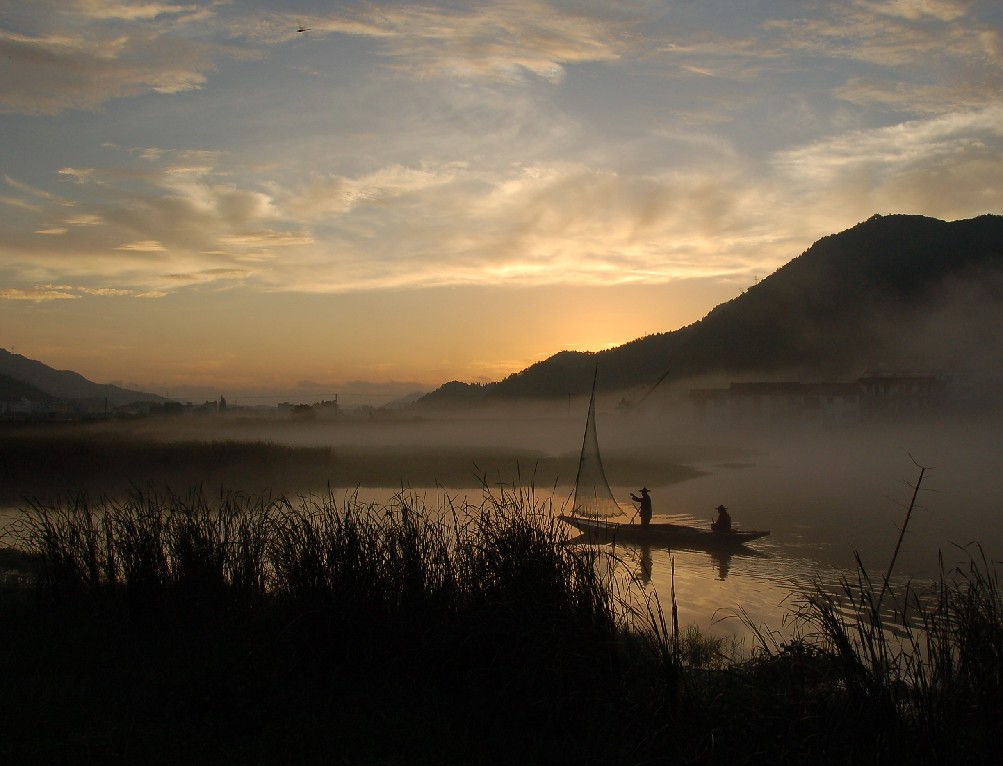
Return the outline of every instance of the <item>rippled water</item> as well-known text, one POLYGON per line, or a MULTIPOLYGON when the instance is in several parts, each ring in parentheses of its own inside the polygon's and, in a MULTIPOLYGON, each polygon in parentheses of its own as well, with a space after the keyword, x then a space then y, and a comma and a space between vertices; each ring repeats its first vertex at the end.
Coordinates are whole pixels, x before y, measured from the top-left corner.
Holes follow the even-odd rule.
POLYGON ((668 614, 674 584, 680 626, 695 625, 711 635, 732 636, 750 646, 754 629, 770 632, 785 638, 790 636, 794 628, 792 619, 803 596, 813 590, 816 582, 829 591, 838 591, 841 577, 855 578, 855 573, 850 570, 825 565, 775 541, 761 540, 750 544, 742 550, 729 553, 683 550, 643 546, 618 546, 617 555, 639 580, 646 582, 656 591, 664 611, 668 614))

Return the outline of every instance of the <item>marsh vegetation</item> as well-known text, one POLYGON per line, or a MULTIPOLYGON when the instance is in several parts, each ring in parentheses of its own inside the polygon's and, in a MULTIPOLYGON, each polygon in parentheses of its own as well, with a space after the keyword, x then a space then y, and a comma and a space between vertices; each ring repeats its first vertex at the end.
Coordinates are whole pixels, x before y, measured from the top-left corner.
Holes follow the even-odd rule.
MULTIPOLYGON (((453 489, 478 489, 485 484, 549 487, 574 483, 578 457, 574 444, 581 435, 568 439, 569 450, 540 450, 494 438, 498 432, 495 421, 468 424, 440 434, 424 424, 399 430, 388 439, 378 425, 359 429, 314 427, 248 427, 166 428, 130 430, 127 425, 112 429, 76 424, 10 426, 0 431, 0 464, 5 465, 5 480, 0 485, 0 505, 16 506, 27 499, 56 497, 84 492, 92 497, 121 497, 136 487, 154 486, 223 488, 291 495, 318 493, 333 488, 373 487, 395 489, 446 487, 453 489), (486 433, 485 439, 471 442, 461 437, 465 433, 486 433)), ((693 447, 673 450, 623 451, 611 478, 628 484, 680 482, 700 474, 686 463, 707 454, 728 457, 739 452, 722 448, 693 447)))
POLYGON ((71 752, 76 762, 353 763, 845 763, 986 763, 1003 716, 1003 605, 994 566, 974 551, 968 568, 944 572, 934 589, 889 591, 861 567, 839 590, 809 589, 792 608, 793 639, 756 625, 760 640, 747 652, 672 622, 674 602, 664 604, 606 549, 569 546, 550 509, 530 491, 485 492, 480 503, 428 508, 404 492, 379 507, 323 494, 291 501, 265 495, 207 494, 195 488, 185 493, 138 491, 115 502, 71 498, 34 504, 19 531, 21 550, 6 561, 29 577, 32 585, 5 583, 0 631, 8 666, 0 711, 8 734, 0 744, 4 762, 59 763, 71 752))

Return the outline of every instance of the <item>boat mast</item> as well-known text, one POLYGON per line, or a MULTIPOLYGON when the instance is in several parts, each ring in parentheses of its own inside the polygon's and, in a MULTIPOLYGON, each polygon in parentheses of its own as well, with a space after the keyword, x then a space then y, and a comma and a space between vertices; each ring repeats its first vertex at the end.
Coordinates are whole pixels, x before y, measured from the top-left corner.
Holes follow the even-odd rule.
MULTIPOLYGON (((585 453, 588 442, 589 427, 594 424, 594 411, 598 369, 595 368, 588 414, 586 419, 585 430, 583 436, 581 449, 579 463, 576 475, 575 488, 575 505, 577 505, 578 490, 581 478, 582 469, 585 459, 585 453)), ((575 512, 575 507, 572 512, 575 512)))

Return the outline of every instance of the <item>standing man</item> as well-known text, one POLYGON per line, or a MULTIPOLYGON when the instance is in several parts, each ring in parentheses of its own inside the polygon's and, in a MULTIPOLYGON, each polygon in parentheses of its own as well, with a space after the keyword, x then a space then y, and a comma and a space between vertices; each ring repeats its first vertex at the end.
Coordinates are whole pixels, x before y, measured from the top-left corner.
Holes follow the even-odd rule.
POLYGON ((649 525, 652 515, 652 505, 648 488, 644 487, 639 490, 642 496, 638 497, 631 493, 631 497, 633 501, 640 504, 639 513, 642 525, 649 525))

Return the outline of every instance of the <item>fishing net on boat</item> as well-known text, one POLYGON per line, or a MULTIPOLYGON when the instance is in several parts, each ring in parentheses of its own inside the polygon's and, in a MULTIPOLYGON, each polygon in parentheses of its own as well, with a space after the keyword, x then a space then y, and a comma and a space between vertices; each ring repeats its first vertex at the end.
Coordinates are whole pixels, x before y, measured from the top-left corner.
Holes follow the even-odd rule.
POLYGON ((595 413, 595 385, 593 387, 576 482, 574 504, 574 514, 584 517, 609 517, 623 515, 623 511, 615 500, 606 477, 599 450, 595 413))

